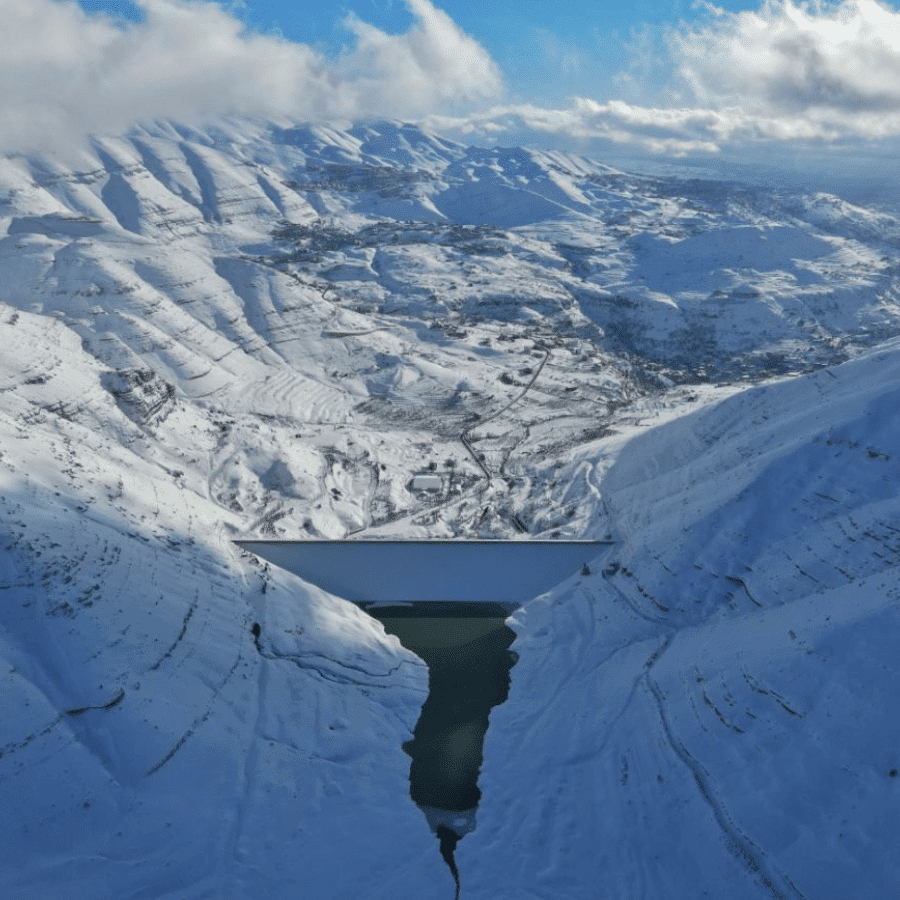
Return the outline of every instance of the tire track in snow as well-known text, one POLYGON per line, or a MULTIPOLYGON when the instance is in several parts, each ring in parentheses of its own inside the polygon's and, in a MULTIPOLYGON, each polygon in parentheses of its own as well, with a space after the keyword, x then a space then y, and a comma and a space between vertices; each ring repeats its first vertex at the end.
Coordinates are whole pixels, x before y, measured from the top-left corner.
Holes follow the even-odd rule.
POLYGON ((243 654, 241 649, 236 660, 220 683, 215 688, 207 708, 203 714, 195 718, 187 730, 182 735, 168 753, 155 764, 145 773, 145 777, 149 777, 162 768, 185 744, 211 716, 216 702, 221 692, 232 677, 238 666, 243 660, 243 654))
POLYGON ((749 836, 743 833, 713 789, 711 776, 701 764, 675 735, 665 711, 665 694, 651 676, 652 668, 668 648, 673 638, 669 637, 647 661, 646 670, 642 677, 654 699, 666 739, 674 752, 690 771, 703 798, 712 810, 715 819, 725 838, 726 846, 754 877, 758 879, 775 900, 807 900, 786 875, 774 872, 766 860, 766 854, 749 836))
MULTIPOLYGON (((256 786, 255 772, 259 769, 259 755, 258 743, 265 740, 263 724, 264 725, 268 684, 268 675, 265 663, 261 663, 258 667, 257 672, 253 726, 243 757, 243 764, 241 768, 240 783, 237 787, 235 809, 224 841, 219 863, 219 875, 227 878, 230 874, 228 867, 229 862, 236 860, 240 842, 243 835, 247 808, 252 805, 252 793, 256 786)), ((254 637, 255 648, 259 650, 258 633, 255 629, 250 632, 254 637)))
POLYGON ((184 637, 186 633, 188 626, 197 608, 199 601, 199 592, 196 592, 194 600, 190 605, 184 617, 180 631, 171 645, 160 657, 153 665, 149 667, 148 672, 157 670, 166 659, 170 658, 184 637))
POLYGON ((403 660, 393 667, 382 673, 369 671, 361 667, 346 663, 314 653, 306 654, 282 654, 270 649, 264 650, 260 649, 260 655, 267 660, 282 660, 293 663, 302 670, 316 673, 325 680, 340 684, 364 687, 375 687, 382 688, 391 687, 392 683, 388 679, 404 665, 416 665, 410 661, 403 660), (343 676, 309 661, 316 658, 331 663, 350 672, 356 672, 373 679, 385 679, 381 682, 375 681, 362 681, 358 678, 350 676, 343 676))
POLYGON ((549 347, 544 347, 545 355, 543 360, 538 365, 529 381, 520 393, 491 415, 474 423, 460 433, 460 440, 484 474, 489 480, 493 477, 490 471, 484 464, 471 445, 471 432, 476 429, 496 419, 525 397, 536 381, 550 357, 551 351, 549 347))

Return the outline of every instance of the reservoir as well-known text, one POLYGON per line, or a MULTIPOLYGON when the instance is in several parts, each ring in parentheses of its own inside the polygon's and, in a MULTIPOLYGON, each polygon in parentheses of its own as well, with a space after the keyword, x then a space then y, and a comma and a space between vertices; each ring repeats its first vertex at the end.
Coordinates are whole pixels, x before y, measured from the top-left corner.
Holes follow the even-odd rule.
POLYGON ((412 606, 396 607, 384 606, 372 611, 388 632, 397 636, 403 645, 425 661, 429 669, 429 693, 412 739, 403 746, 412 759, 410 774, 411 797, 419 806, 430 808, 435 819, 452 821, 453 817, 441 817, 437 810, 454 812, 475 810, 481 795, 477 783, 482 757, 482 747, 491 708, 505 701, 508 694, 513 656, 508 650, 516 634, 504 624, 509 611, 501 605, 491 603, 422 603, 412 606))
POLYGON ((357 603, 426 663, 429 670, 429 692, 413 735, 402 747, 411 758, 409 793, 441 840, 442 851, 459 883, 452 856, 457 840, 475 827, 475 812, 481 795, 478 780, 490 710, 507 699, 515 653, 509 649, 516 635, 504 622, 517 607, 577 574, 599 554, 606 542, 572 541, 359 541, 238 541, 239 546, 340 597, 357 603))

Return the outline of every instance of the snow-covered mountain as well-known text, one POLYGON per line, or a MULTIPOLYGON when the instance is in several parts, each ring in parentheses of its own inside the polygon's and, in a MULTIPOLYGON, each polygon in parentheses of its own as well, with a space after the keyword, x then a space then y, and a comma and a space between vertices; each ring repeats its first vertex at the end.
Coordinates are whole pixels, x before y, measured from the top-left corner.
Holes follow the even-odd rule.
POLYGON ((237 550, 236 537, 607 537, 614 543, 587 573, 535 601, 514 617, 518 654, 509 701, 494 712, 486 743, 478 826, 457 848, 463 898, 890 897, 897 889, 898 696, 892 638, 897 628, 897 508, 900 218, 828 197, 721 182, 633 175, 562 153, 466 147, 395 122, 339 129, 232 119, 204 131, 164 122, 96 142, 77 167, 30 155, 0 161, 0 664, 4 682, 0 761, 4 895, 15 897, 452 897, 455 886, 423 817, 408 797, 406 741, 428 688, 426 668, 363 612, 237 550))

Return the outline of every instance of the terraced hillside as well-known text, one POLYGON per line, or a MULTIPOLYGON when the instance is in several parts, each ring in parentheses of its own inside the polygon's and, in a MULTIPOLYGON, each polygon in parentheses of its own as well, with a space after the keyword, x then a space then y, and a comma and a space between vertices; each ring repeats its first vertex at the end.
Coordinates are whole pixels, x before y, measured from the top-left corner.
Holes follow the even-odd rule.
POLYGON ((94 142, 79 166, 25 154, 0 159, 0 674, 4 681, 0 759, 1 883, 9 896, 296 897, 299 883, 319 897, 450 897, 456 888, 422 816, 409 799, 403 750, 426 694, 427 671, 363 612, 237 550, 236 537, 610 537, 609 555, 520 613, 511 694, 488 730, 478 827, 457 848, 462 897, 605 897, 738 896, 887 896, 898 877, 892 860, 897 697, 890 643, 896 617, 894 557, 899 220, 839 199, 721 182, 635 175, 562 153, 466 147, 396 122, 334 128, 234 119, 204 131, 165 121, 94 142))

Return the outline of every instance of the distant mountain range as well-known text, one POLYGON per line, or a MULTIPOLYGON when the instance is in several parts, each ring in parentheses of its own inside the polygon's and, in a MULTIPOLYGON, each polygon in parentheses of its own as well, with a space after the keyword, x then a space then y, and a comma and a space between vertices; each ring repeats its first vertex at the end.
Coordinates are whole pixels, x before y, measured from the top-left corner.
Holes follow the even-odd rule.
POLYGON ((898 828, 897 565, 900 218, 835 197, 731 182, 633 174, 565 153, 465 147, 408 125, 386 122, 342 128, 235 119, 201 130, 166 121, 95 141, 75 168, 43 155, 0 159, 0 671, 5 681, 0 746, 2 893, 11 897, 450 898, 456 888, 422 816, 409 800, 402 747, 427 691, 427 671, 364 613, 236 549, 235 538, 608 538, 603 558, 515 616, 519 657, 509 701, 494 712, 486 740, 479 825, 457 848, 463 898, 889 897, 900 881, 893 849, 898 828))

